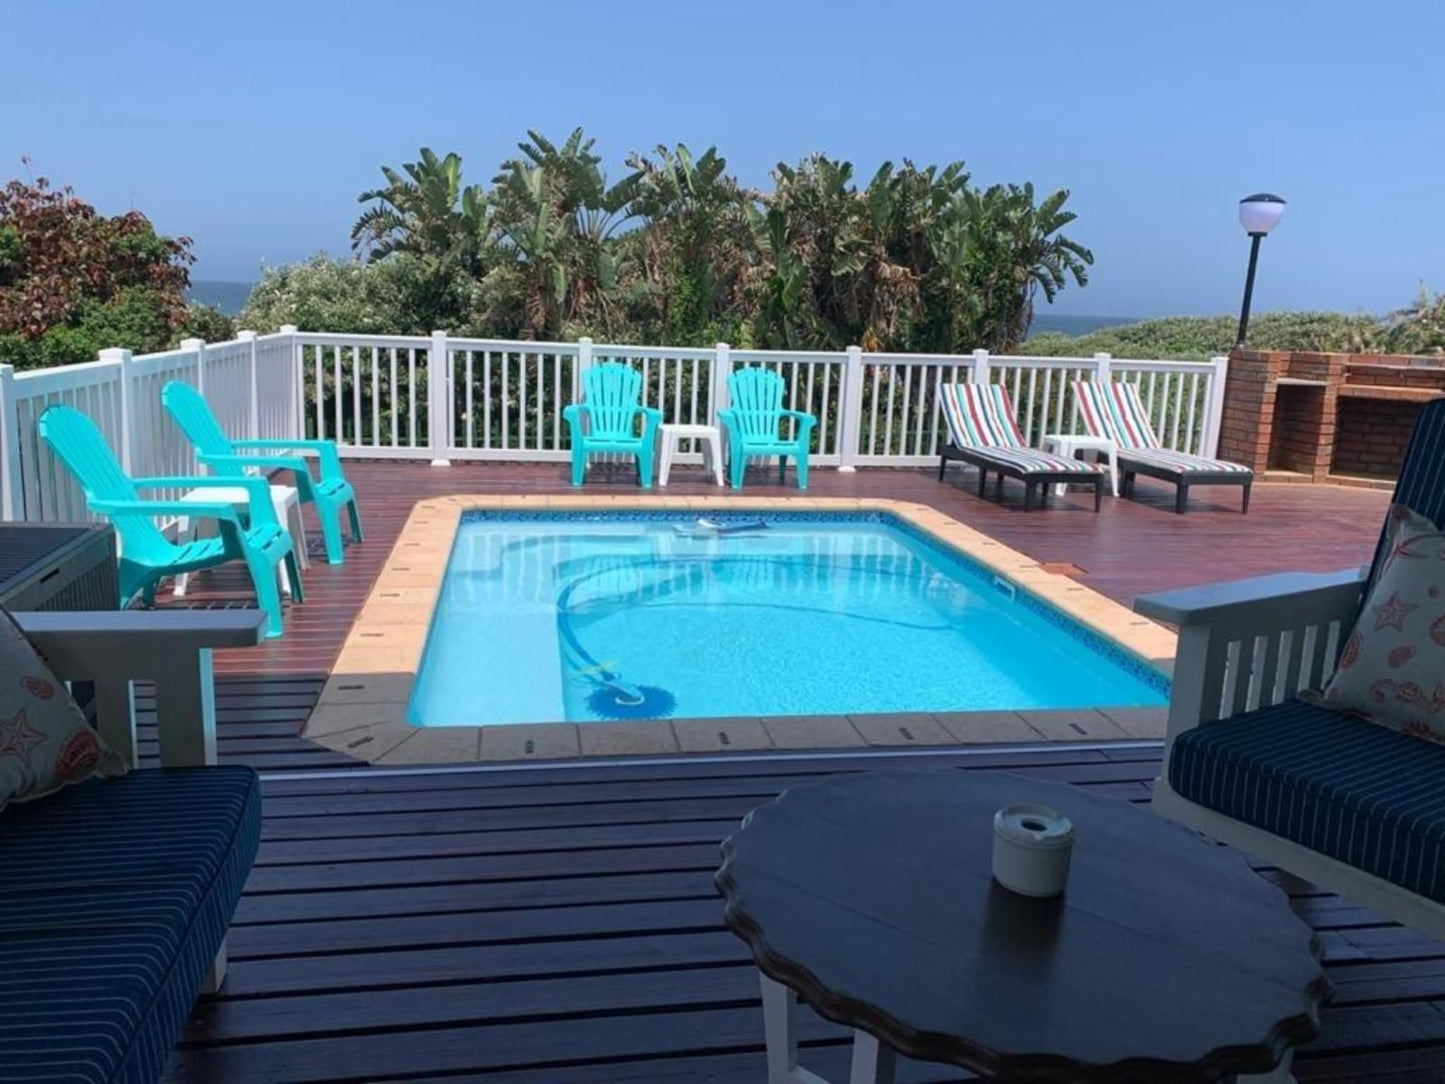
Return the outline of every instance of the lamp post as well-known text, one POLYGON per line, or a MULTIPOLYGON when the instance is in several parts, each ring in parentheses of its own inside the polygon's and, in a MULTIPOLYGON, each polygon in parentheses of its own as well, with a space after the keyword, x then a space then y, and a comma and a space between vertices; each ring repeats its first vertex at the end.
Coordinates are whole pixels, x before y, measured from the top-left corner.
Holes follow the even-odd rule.
POLYGON ((1281 197, 1267 193, 1257 193, 1241 200, 1239 204, 1239 217, 1241 224, 1251 239, 1251 248, 1236 341, 1236 348, 1244 346, 1247 331, 1258 255, 1261 241, 1279 222, 1284 212, 1285 202, 1281 197))

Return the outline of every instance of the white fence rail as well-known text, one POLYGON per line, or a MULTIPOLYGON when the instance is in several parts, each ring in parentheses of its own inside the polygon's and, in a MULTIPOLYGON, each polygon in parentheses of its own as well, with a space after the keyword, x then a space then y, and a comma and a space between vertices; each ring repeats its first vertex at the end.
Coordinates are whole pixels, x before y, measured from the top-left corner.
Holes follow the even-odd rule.
POLYGON ((1070 383, 1081 379, 1135 382, 1162 443, 1177 450, 1213 456, 1218 444, 1226 359, 1204 362, 1015 356, 864 353, 857 347, 835 352, 737 350, 725 344, 703 348, 469 339, 436 332, 427 337, 300 332, 289 326, 273 336, 243 332, 231 342, 211 344, 189 339, 176 350, 143 356, 107 349, 97 362, 20 374, 0 365, 0 517, 29 520, 79 520, 87 517, 79 490, 39 437, 37 419, 52 403, 66 403, 91 415, 132 475, 194 474, 195 456, 160 404, 160 390, 169 380, 182 379, 205 393, 225 430, 237 437, 334 439, 344 457, 380 459, 559 461, 570 456, 570 434, 561 414, 566 405, 581 399, 585 372, 593 365, 618 361, 640 370, 644 402, 663 411, 664 422, 712 424, 726 404, 728 375, 740 367, 763 366, 783 376, 788 407, 814 414, 812 458, 819 466, 916 466, 934 463, 947 437, 936 390, 940 382, 998 382, 1009 390, 1025 440, 1036 446, 1046 434, 1081 431, 1070 383))

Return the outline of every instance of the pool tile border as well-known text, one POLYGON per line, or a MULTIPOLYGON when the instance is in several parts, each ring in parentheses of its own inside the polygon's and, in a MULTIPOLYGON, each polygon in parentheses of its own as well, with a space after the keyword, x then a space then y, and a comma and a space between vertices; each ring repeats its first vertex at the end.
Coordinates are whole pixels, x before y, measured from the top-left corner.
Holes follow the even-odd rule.
POLYGON ((630 724, 544 722, 497 727, 419 728, 406 723, 409 704, 458 526, 467 511, 655 511, 860 512, 890 515, 932 540, 1016 584, 1036 601, 1067 616, 1133 657, 1166 673, 1171 670, 1177 642, 1174 633, 1068 577, 1042 568, 1038 562, 926 504, 877 498, 459 494, 417 502, 355 620, 301 736, 327 747, 377 764, 444 763, 779 749, 928 745, 1055 740, 1060 741, 1163 737, 1165 709, 934 713, 754 718, 651 720, 630 724))

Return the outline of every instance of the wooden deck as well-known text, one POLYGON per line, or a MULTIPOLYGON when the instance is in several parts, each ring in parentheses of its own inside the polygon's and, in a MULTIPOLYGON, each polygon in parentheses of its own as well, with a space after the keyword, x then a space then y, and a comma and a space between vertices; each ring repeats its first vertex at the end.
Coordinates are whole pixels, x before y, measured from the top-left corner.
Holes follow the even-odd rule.
MULTIPOLYGON (((1198 489, 1187 516, 1172 513, 1172 490, 1140 478, 1141 500, 1107 500, 1098 516, 1083 491, 1052 499, 1048 508, 1024 514, 1021 486, 1006 485, 1004 505, 975 497, 972 474, 954 466, 941 485, 932 470, 813 471, 810 495, 887 497, 927 503, 1042 561, 1076 566, 1080 581, 1125 603, 1144 592, 1291 569, 1328 570, 1369 561, 1389 495, 1377 491, 1301 485, 1257 485, 1250 514, 1239 515, 1237 488, 1198 489)), ((414 503, 423 497, 457 493, 570 493, 564 467, 468 463, 440 469, 413 462, 348 462, 347 470, 359 493, 367 540, 348 549, 345 565, 333 568, 320 560, 319 533, 311 531, 312 567, 304 577, 307 603, 288 609, 286 635, 260 647, 217 654, 219 747, 221 759, 267 768, 342 767, 354 761, 296 737, 357 612, 414 503)), ((247 583, 239 567, 194 576, 188 598, 161 602, 194 606, 253 605, 247 583)), ((587 485, 594 491, 638 495, 630 470, 619 468, 608 473, 595 470, 587 485)), ((700 471, 678 468, 666 493, 706 496, 726 492, 703 482, 700 471)), ((751 473, 745 494, 795 496, 796 488, 775 486, 772 472, 751 473)), ((147 727, 141 751, 154 753, 153 733, 147 727)))
MULTIPOLYGON (((362 599, 415 499, 454 492, 561 492, 566 484, 560 467, 351 464, 369 535, 340 569, 316 564, 306 578, 308 602, 290 611, 285 639, 217 657, 221 757, 267 769, 326 769, 302 776, 267 772, 264 842, 231 933, 231 971, 223 995, 202 1002, 174 1056, 168 1080, 199 1084, 283 1081, 489 1081, 508 1084, 751 1083, 763 1079, 762 1028, 756 981, 742 944, 725 931, 711 879, 719 841, 748 809, 794 783, 835 771, 898 765, 1023 771, 1143 802, 1157 767, 1157 746, 950 753, 924 760, 874 757, 655 761, 388 775, 344 771, 353 762, 296 737, 362 599)), ((1084 582, 1124 602, 1141 592, 1293 568, 1326 570, 1368 560, 1388 497, 1377 492, 1287 485, 1257 487, 1252 514, 1240 517, 1231 491, 1175 517, 1167 491, 1141 483, 1147 502, 1108 501, 1097 518, 1080 495, 1025 516, 1013 486, 1005 506, 979 501, 955 473, 944 486, 923 471, 817 472, 813 492, 826 495, 875 495, 925 501, 1041 560, 1073 564, 1084 582)), ((1323 1037, 1296 1062, 1299 1080, 1407 1084, 1445 1080, 1445 947, 1276 872, 1263 872, 1289 890, 1297 911, 1320 932, 1338 995, 1325 1013, 1323 1037)), ((815 1018, 806 1027, 806 1062, 833 1079, 846 1079, 847 1035, 815 1018)), ((186 605, 248 605, 244 584, 234 570, 197 577, 186 605)), ((906 1064, 901 1081, 959 1080, 945 1068, 906 1064)), ((599 488, 636 493, 622 472, 599 488)), ((671 493, 717 493, 694 483, 669 487, 671 493)), ((750 493, 793 493, 757 483, 750 493)))
MULTIPOLYGON (((1114 746, 1106 751, 1059 748, 932 757, 652 762, 378 777, 336 772, 266 780, 264 843, 230 936, 231 967, 223 995, 202 1002, 174 1056, 167 1080, 195 1084, 286 1081, 489 1081, 510 1084, 615 1084, 621 1082, 753 1084, 764 1079, 762 1022, 756 980, 743 944, 725 930, 712 880, 721 840, 747 810, 797 782, 874 766, 1014 770, 1142 803, 1158 765, 1155 750, 1114 746)), ((1324 1012, 1321 1038, 1295 1062, 1299 1080, 1418 1084, 1445 1079, 1445 947, 1274 871, 1263 873, 1287 889, 1299 914, 1319 931, 1338 996, 1324 1012)), ((805 1063, 835 1080, 846 1080, 847 1035, 807 1013, 805 1063)), ((900 1081, 960 1080, 943 1067, 905 1064, 900 1081)))

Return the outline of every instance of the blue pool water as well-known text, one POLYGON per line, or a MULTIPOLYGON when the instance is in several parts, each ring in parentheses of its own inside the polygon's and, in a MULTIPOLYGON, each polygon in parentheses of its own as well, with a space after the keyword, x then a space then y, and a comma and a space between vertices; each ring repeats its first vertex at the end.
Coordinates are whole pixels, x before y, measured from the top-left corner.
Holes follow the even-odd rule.
POLYGON ((764 531, 703 538, 684 537, 675 528, 693 521, 683 514, 542 514, 519 516, 472 512, 460 524, 411 707, 412 722, 432 727, 672 716, 685 717, 1153 706, 1167 702, 1167 680, 1111 643, 1018 591, 1016 595, 986 570, 889 516, 812 514, 769 516, 764 531))

